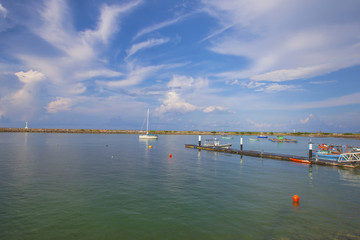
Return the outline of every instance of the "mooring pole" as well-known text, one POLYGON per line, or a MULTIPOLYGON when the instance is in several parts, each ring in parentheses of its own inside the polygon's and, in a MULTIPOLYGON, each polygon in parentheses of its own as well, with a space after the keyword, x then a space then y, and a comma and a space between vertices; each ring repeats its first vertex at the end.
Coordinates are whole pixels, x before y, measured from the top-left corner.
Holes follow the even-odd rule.
POLYGON ((241 136, 240 141, 240 149, 242 153, 243 150, 243 139, 241 136))
POLYGON ((198 140, 198 146, 201 146, 201 135, 199 135, 198 140))
POLYGON ((313 145, 311 141, 309 143, 309 160, 312 160, 312 150, 313 146, 311 145, 313 145))

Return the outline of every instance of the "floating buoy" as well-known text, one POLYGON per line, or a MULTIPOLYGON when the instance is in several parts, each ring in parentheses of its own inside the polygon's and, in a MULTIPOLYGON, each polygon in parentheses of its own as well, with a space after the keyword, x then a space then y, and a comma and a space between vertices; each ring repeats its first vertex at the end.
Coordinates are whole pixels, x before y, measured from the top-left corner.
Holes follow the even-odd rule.
POLYGON ((293 195, 293 202, 299 202, 300 199, 298 195, 293 195))
POLYGON ((172 158, 172 154, 169 154, 169 158, 172 158))
POLYGON ((153 148, 152 147, 152 145, 149 145, 149 149, 153 148))

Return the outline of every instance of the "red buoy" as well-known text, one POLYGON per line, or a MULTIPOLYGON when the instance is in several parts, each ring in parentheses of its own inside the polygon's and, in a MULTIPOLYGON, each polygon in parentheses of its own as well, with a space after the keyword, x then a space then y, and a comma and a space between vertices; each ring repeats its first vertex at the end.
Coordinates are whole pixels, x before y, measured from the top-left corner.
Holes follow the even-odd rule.
POLYGON ((295 202, 299 202, 300 199, 298 195, 293 195, 293 201, 295 202))
POLYGON ((172 154, 169 154, 169 158, 172 158, 172 154))

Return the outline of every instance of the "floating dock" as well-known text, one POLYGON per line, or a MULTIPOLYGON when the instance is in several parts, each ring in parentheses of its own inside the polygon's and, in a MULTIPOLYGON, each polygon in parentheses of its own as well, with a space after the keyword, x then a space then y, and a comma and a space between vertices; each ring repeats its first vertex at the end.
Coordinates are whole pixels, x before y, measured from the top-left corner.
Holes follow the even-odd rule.
POLYGON ((293 143, 297 143, 297 140, 284 138, 269 138, 270 141, 275 142, 281 143, 285 142, 287 143, 291 142, 293 143))
POLYGON ((190 144, 185 144, 185 147, 188 148, 202 150, 220 152, 249 156, 256 157, 274 159, 278 160, 291 161, 308 164, 327 165, 334 166, 347 167, 356 168, 354 167, 359 167, 360 165, 359 163, 346 163, 342 162, 330 161, 311 159, 309 160, 308 158, 300 156, 280 154, 276 153, 269 153, 261 151, 243 150, 232 149, 230 148, 227 149, 219 147, 210 147, 198 145, 190 144))

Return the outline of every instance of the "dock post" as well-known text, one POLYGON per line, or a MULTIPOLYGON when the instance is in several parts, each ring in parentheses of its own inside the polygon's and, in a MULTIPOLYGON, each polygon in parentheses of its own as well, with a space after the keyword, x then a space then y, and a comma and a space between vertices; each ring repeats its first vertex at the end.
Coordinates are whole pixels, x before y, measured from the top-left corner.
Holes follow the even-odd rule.
POLYGON ((201 146, 201 135, 199 135, 198 140, 198 146, 201 146))
POLYGON ((243 139, 241 136, 240 141, 240 149, 242 153, 243 150, 243 139))
POLYGON ((309 160, 312 160, 312 146, 313 148, 312 144, 313 146, 312 142, 309 142, 309 160))

